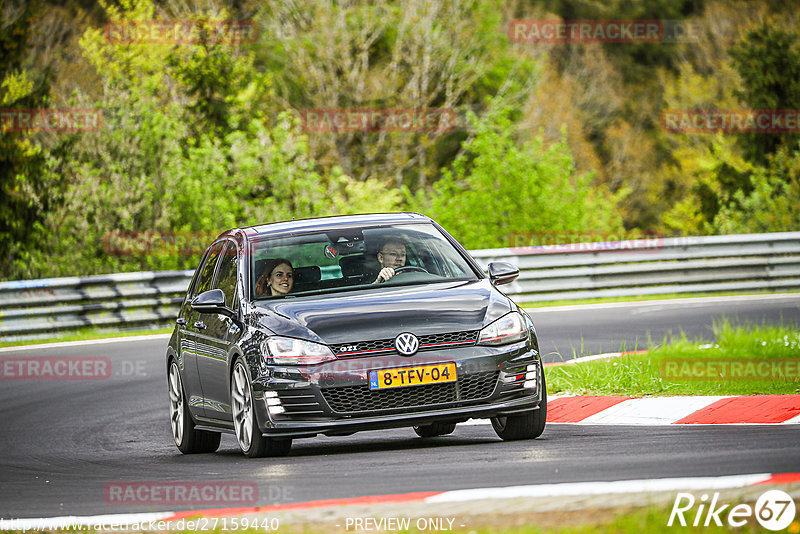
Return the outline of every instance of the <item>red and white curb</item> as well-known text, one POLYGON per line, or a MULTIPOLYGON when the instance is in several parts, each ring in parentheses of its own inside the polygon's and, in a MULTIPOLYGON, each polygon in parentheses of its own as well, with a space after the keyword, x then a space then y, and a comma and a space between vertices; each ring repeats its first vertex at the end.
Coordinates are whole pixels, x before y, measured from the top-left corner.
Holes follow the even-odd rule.
POLYGON ((553 397, 548 403, 547 423, 603 424, 608 425, 665 425, 690 424, 800 424, 800 395, 753 395, 749 396, 688 396, 639 398, 620 396, 575 396, 553 397))
POLYGON ((426 504, 454 503, 492 499, 503 499, 545 497, 566 497, 613 494, 628 494, 649 492, 717 490, 742 488, 761 485, 780 485, 800 483, 800 473, 783 473, 777 474, 761 473, 712 477, 695 477, 563 483, 458 490, 438 492, 421 492, 402 494, 369 496, 341 499, 334 499, 263 506, 212 509, 177 512, 118 514, 91 516, 66 516, 62 517, 0 520, 0 530, 32 530, 94 527, 106 525, 123 526, 135 525, 146 529, 148 524, 163 522, 167 523, 189 518, 206 518, 235 516, 258 513, 267 513, 358 505, 391 504, 416 502, 426 504))
MULTIPOLYGON (((664 425, 757 424, 800 424, 800 395, 754 395, 750 396, 686 396, 641 398, 622 396, 553 396, 548 399, 547 424, 622 425, 638 425, 657 426, 664 425)), ((487 425, 490 421, 473 419, 459 425, 487 425)))
MULTIPOLYGON (((684 396, 662 397, 594 396, 553 396, 548 400, 547 423, 562 423, 624 425, 720 424, 800 424, 800 395, 749 395, 745 396, 684 396)), ((608 360, 625 355, 646 353, 647 349, 592 355, 559 362, 544 363, 545 367, 568 365, 597 360, 608 360)), ((486 424, 480 421, 472 424, 486 424)))

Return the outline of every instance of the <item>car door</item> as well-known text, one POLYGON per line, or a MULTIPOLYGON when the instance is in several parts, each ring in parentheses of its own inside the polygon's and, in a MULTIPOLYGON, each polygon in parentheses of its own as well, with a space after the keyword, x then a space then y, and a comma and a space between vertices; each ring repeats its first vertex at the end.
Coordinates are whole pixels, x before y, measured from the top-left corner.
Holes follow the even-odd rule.
MULTIPOLYGON (((205 331, 199 335, 206 348, 199 354, 198 364, 204 396, 204 403, 207 417, 228 421, 232 421, 229 393, 228 363, 233 342, 240 333, 240 327, 229 317, 223 314, 203 313, 200 318, 206 325, 205 331)), ((233 240, 227 240, 227 245, 221 257, 213 287, 223 290, 226 306, 238 312, 237 278, 239 257, 237 246, 233 240)))
POLYGON ((186 394, 191 406, 197 406, 196 414, 203 416, 207 416, 205 396, 202 386, 201 370, 199 364, 199 360, 207 349, 204 338, 207 327, 200 312, 192 309, 190 304, 192 299, 201 293, 210 289, 213 282, 213 278, 224 242, 220 242, 213 245, 206 254, 206 258, 199 269, 196 282, 186 305, 185 326, 189 350, 185 350, 185 371, 192 386, 185 386, 187 389, 186 394))
POLYGON ((179 356, 178 360, 182 370, 182 378, 184 391, 190 411, 196 415, 204 415, 203 404, 203 395, 199 379, 195 347, 195 333, 192 325, 194 312, 191 307, 191 302, 194 296, 204 265, 208 262, 210 247, 203 256, 193 276, 183 302, 180 308, 176 322, 178 329, 178 342, 177 347, 179 356))

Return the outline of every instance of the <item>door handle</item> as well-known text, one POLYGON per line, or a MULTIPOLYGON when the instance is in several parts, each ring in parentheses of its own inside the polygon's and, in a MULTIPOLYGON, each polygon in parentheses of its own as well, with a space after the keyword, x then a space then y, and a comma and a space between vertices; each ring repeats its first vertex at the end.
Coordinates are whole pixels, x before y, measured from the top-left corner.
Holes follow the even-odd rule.
POLYGON ((185 326, 187 325, 187 321, 186 319, 181 317, 176 320, 176 324, 181 326, 185 326))
POLYGON ((197 321, 192 325, 196 328, 200 330, 203 330, 207 328, 204 322, 200 321, 197 321))

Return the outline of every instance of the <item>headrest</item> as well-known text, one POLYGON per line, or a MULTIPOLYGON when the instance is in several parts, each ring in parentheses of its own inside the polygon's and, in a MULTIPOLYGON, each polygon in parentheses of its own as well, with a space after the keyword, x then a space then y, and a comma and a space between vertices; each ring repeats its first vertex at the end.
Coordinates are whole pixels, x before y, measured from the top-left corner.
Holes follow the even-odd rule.
POLYGON ((364 256, 360 255, 355 255, 351 256, 344 256, 338 261, 342 272, 343 277, 348 278, 356 276, 362 276, 364 273, 364 256))
POLYGON ((319 266, 312 265, 312 266, 299 267, 294 269, 294 284, 306 284, 319 282, 321 278, 321 271, 319 266))

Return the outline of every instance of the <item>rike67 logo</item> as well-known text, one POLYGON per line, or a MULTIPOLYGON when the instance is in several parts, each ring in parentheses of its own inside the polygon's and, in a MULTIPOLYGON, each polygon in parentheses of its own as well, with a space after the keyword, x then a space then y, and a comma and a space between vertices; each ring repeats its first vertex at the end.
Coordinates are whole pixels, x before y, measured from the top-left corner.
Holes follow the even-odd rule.
POLYGON ((742 527, 754 518, 763 528, 774 531, 786 529, 793 522, 796 512, 795 503, 791 496, 780 490, 769 490, 759 496, 754 506, 747 504, 738 504, 731 507, 731 503, 720 503, 718 491, 714 493, 710 502, 708 494, 701 495, 699 502, 693 494, 681 492, 677 495, 668 521, 667 526, 679 525, 683 526, 706 527, 713 525, 721 527, 725 521, 729 527, 742 527))

